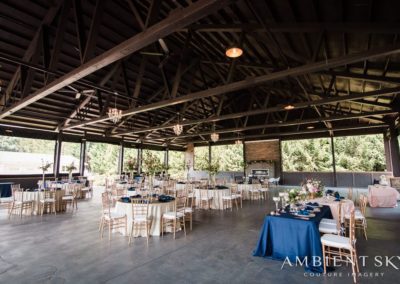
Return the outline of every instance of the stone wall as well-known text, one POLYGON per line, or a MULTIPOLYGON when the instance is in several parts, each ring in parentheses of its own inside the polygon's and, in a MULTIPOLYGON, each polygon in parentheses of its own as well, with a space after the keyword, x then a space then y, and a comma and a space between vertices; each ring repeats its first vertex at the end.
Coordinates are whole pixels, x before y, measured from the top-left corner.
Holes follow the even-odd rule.
POLYGON ((245 160, 247 165, 246 168, 246 175, 250 175, 253 169, 269 169, 269 178, 274 177, 279 177, 281 174, 281 156, 280 145, 279 140, 271 140, 269 141, 263 141, 245 142, 244 146, 245 148, 245 160))

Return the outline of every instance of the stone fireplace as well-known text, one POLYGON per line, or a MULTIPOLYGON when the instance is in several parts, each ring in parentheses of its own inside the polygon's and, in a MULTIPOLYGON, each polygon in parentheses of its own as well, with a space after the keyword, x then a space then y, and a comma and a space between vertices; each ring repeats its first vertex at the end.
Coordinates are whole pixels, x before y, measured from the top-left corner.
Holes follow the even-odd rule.
POLYGON ((276 178, 280 176, 280 144, 278 140, 271 140, 267 141, 246 141, 245 144, 246 176, 255 175, 262 178, 276 178))
POLYGON ((275 177, 275 163, 272 161, 259 161, 255 162, 248 162, 246 169, 246 176, 250 175, 264 178, 268 178, 275 177))

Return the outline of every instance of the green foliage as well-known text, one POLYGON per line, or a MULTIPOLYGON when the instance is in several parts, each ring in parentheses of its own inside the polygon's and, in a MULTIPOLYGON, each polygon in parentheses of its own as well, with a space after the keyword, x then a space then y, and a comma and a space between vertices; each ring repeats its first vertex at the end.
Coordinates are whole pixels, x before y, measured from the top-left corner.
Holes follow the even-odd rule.
POLYGON ((51 154, 54 153, 55 145, 55 141, 49 140, 37 139, 23 138, 17 137, 1 136, 0 143, 0 151, 18 152, 33 153, 51 154))
POLYGON ((117 174, 117 169, 119 150, 119 146, 110 144, 89 142, 87 144, 87 158, 86 160, 87 164, 87 168, 91 173, 103 175, 106 174, 108 175, 117 174))
POLYGON ((205 169, 208 165, 209 161, 209 157, 208 146, 203 146, 201 147, 195 147, 194 150, 194 169, 196 170, 200 170, 205 169))
POLYGON ((243 145, 230 144, 232 145, 225 145, 215 146, 211 147, 212 157, 212 161, 219 161, 220 169, 222 171, 243 171, 244 166, 243 151, 243 145))
POLYGON ((143 170, 148 174, 152 176, 156 173, 161 171, 165 169, 158 154, 154 151, 153 151, 148 150, 143 152, 143 170))
MULTIPOLYGON (((381 171, 385 170, 385 161, 383 141, 382 135, 370 135, 366 136, 361 136, 339 137, 334 139, 335 147, 336 171, 381 171)), ((287 141, 282 141, 283 171, 308 171, 313 172, 318 171, 322 172, 327 171, 333 171, 332 164, 331 146, 329 138, 322 138, 318 139, 301 140, 287 141)))
POLYGON ((185 154, 184 152, 174 151, 169 151, 169 168, 168 172, 171 176, 171 177, 176 179, 183 178, 184 178, 186 168, 185 167, 185 154))

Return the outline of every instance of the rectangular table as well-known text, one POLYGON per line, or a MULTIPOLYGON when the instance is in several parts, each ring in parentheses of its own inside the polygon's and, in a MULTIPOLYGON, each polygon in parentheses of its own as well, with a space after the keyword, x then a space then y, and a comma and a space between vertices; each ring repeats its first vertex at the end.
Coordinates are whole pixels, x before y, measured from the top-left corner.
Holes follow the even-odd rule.
POLYGON ((12 193, 11 186, 15 183, 11 182, 4 182, 0 183, 0 197, 2 198, 7 197, 11 197, 12 193))
POLYGON ((370 207, 396 207, 397 205, 397 201, 399 198, 399 192, 395 189, 389 186, 375 185, 369 187, 368 200, 370 207))
POLYGON ((257 245, 253 253, 254 256, 259 256, 273 259, 283 261, 287 258, 293 263, 296 263, 296 258, 302 260, 307 259, 306 269, 310 271, 319 273, 323 272, 323 267, 317 261, 314 265, 313 259, 318 260, 322 262, 322 248, 318 226, 322 218, 327 218, 332 219, 332 215, 329 206, 323 206, 320 212, 316 213, 316 216, 307 220, 299 219, 290 214, 282 214, 279 216, 266 216, 262 227, 257 245))

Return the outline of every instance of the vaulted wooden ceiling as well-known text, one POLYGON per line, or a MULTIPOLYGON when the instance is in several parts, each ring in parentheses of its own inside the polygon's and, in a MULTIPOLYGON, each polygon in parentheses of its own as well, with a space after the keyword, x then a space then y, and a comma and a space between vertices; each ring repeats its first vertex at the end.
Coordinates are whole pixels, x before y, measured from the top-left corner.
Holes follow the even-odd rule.
POLYGON ((220 142, 232 142, 239 137, 245 139, 334 135, 358 132, 363 133, 382 132, 398 120, 400 105, 398 95, 400 91, 400 45, 398 37, 400 30, 400 2, 384 0, 239 0, 235 1, 187 0, 148 1, 120 0, 47 0, 19 1, 5 0, 0 2, 0 129, 22 127, 82 135, 95 135, 161 145, 185 146, 189 142, 208 143, 214 126, 220 137, 220 142), (108 119, 107 110, 115 105, 124 112, 122 120, 115 124, 108 119), (245 53, 234 60, 225 56, 226 47, 240 45, 245 53), (178 114, 185 131, 178 138, 171 129, 178 119, 178 114), (286 105, 292 105, 294 109, 286 110, 286 105))

